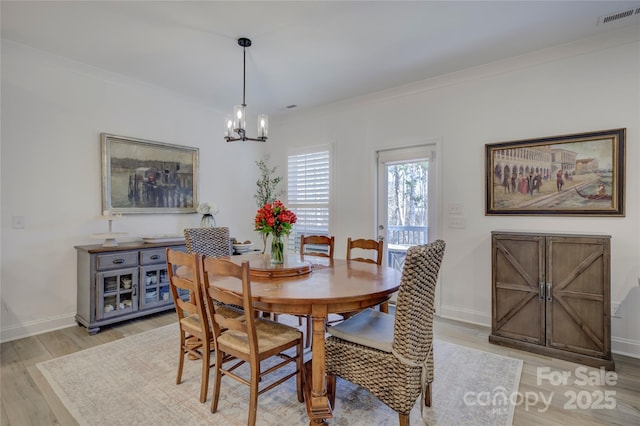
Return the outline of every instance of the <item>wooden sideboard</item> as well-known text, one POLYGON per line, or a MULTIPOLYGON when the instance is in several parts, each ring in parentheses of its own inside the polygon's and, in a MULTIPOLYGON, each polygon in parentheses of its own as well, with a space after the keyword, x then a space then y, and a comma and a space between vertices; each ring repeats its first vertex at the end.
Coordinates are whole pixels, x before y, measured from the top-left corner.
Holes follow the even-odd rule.
POLYGON ((615 368, 611 353, 610 320, 610 236, 595 235, 548 234, 493 231, 492 236, 492 328, 489 342, 597 367, 603 366, 611 371, 615 368))
POLYGON ((75 246, 77 253, 77 308, 76 321, 87 328, 89 334, 95 334, 103 326, 175 308, 171 294, 166 267, 166 246, 175 250, 186 251, 185 242, 172 243, 123 243, 114 247, 104 247, 100 245, 91 245, 75 246))

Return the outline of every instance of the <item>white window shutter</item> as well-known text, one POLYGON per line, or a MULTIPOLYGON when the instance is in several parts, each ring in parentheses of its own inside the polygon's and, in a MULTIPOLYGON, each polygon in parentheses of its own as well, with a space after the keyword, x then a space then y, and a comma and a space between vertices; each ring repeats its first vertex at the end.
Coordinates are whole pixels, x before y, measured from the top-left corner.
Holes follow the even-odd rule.
POLYGON ((288 202, 287 207, 295 212, 297 216, 297 221, 289 238, 289 250, 298 251, 300 234, 311 235, 329 235, 330 189, 330 150, 328 146, 323 146, 289 155, 288 160, 288 202))

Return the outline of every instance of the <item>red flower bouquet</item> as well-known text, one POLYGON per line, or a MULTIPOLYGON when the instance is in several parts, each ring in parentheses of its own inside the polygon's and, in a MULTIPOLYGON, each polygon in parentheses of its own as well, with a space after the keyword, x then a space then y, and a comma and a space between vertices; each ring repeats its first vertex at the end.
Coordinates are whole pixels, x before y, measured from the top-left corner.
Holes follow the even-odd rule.
POLYGON ((280 200, 276 200, 273 204, 267 203, 261 208, 257 212, 255 219, 255 230, 265 234, 272 234, 278 237, 283 235, 287 235, 290 233, 292 225, 296 223, 297 218, 294 212, 290 210, 288 210, 280 200))
POLYGON ((273 234, 271 249, 271 262, 276 264, 283 263, 284 259, 284 242, 282 237, 290 233, 292 225, 296 223, 297 218, 294 212, 287 209, 279 199, 272 203, 267 203, 257 211, 255 219, 255 230, 260 232, 266 235, 273 234))

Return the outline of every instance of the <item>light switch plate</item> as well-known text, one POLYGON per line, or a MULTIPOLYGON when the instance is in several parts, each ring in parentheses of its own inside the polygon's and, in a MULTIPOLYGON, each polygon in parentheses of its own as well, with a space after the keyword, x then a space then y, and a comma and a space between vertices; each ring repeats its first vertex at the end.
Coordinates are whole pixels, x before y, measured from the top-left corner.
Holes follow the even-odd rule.
POLYGON ((611 316, 614 318, 622 318, 623 316, 622 303, 618 302, 612 302, 611 305, 611 316))
POLYGON ((462 209, 463 211, 462 203, 455 202, 453 203, 449 203, 448 206, 448 214, 451 215, 460 215, 463 213, 462 209))
POLYGON ((464 229, 466 226, 466 220, 464 216, 454 215, 450 215, 448 219, 449 228, 464 229))
POLYGON ((24 229, 26 226, 26 217, 24 216, 12 216, 12 228, 15 229, 24 229))

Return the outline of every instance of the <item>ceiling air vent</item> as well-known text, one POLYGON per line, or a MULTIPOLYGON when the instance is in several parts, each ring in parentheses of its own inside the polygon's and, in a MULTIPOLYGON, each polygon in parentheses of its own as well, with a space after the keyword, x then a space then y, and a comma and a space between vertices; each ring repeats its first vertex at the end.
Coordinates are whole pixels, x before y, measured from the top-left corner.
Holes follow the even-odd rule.
POLYGON ((617 12, 604 16, 600 17, 598 21, 598 25, 603 24, 611 23, 611 22, 624 20, 625 23, 631 21, 630 17, 634 17, 636 18, 640 17, 640 7, 636 7, 638 8, 633 8, 617 12))

